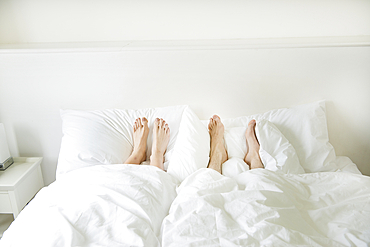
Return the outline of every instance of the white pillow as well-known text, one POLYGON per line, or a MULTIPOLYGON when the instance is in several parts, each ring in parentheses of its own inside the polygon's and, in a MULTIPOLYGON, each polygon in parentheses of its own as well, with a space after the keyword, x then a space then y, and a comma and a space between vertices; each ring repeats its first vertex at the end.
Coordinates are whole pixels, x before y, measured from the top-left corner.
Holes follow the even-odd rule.
MULTIPOLYGON (((297 174, 304 173, 304 171, 300 164, 294 148, 289 142, 271 122, 262 119, 256 123, 256 135, 260 145, 259 153, 262 161, 266 169, 287 174, 292 173, 297 174)), ((249 166, 244 162, 244 158, 248 150, 245 134, 246 132, 247 126, 239 127, 226 128, 224 136, 225 144, 229 159, 222 165, 222 172, 225 176, 234 177, 243 172, 249 170, 249 166)))
POLYGON ((210 147, 210 138, 208 130, 194 113, 187 108, 184 111, 183 116, 178 133, 177 138, 168 168, 167 172, 177 178, 181 182, 188 176, 200 168, 204 168, 208 167, 210 147))
MULTIPOLYGON (((147 161, 151 155, 152 139, 152 129, 155 118, 163 118, 168 124, 170 128, 170 139, 166 153, 164 167, 167 169, 173 153, 177 138, 181 122, 185 116, 184 120, 190 125, 200 120, 191 111, 188 106, 172 106, 170 107, 141 109, 137 110, 124 110, 116 109, 91 111, 61 110, 63 136, 58 161, 57 172, 57 176, 75 169, 100 164, 118 164, 122 163, 128 158, 132 151, 133 147, 133 125, 136 118, 143 117, 147 117, 150 130, 148 138, 147 153, 147 161)), ((203 156, 199 164, 197 159, 199 155, 192 157, 187 157, 193 155, 191 151, 185 150, 191 146, 182 143, 183 153, 176 151, 175 160, 183 159, 184 164, 188 159, 194 167, 203 162, 203 156)), ((181 126, 182 132, 190 131, 193 126, 181 126)))
POLYGON ((248 148, 246 144, 245 131, 246 133, 246 126, 241 127, 225 128, 224 139, 225 143, 225 147, 227 151, 228 155, 228 159, 222 166, 222 174, 228 177, 232 178, 241 173, 245 171, 249 170, 249 166, 244 162, 245 153, 246 155, 248 148))
POLYGON ((279 130, 270 122, 266 120, 262 119, 256 123, 256 135, 260 145, 259 153, 262 161, 266 169, 287 174, 291 173, 296 174, 304 173, 305 172, 300 163, 298 157, 294 148, 279 130))
POLYGON ((246 127, 251 119, 256 119, 257 123, 261 120, 265 119, 274 124, 281 133, 290 143, 295 149, 301 165, 306 172, 335 171, 337 168, 335 162, 336 156, 333 146, 329 143, 325 107, 325 102, 323 101, 302 105, 290 108, 276 109, 262 114, 258 114, 250 116, 246 116, 230 119, 222 119, 226 132, 230 129, 236 127, 246 127))

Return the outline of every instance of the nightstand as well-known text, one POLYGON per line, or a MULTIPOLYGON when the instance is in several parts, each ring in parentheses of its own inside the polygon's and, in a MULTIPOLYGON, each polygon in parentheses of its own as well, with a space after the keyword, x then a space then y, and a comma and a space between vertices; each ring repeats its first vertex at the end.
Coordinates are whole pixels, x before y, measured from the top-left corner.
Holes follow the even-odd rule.
MULTIPOLYGON (((0 171, 0 214, 13 214, 14 218, 15 219, 23 208, 35 195, 44 185, 41 169, 41 165, 42 157, 15 157, 12 165, 4 171, 0 171)), ((0 215, 8 219, 10 215, 0 215)), ((5 228, 1 223, 0 228, 5 228)), ((3 234, 0 230, 0 236, 3 234)))

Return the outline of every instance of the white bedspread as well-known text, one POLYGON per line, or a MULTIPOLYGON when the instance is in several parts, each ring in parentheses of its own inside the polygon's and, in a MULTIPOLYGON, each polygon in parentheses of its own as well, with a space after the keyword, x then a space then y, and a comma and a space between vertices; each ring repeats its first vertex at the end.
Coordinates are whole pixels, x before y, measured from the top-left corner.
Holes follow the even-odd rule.
POLYGON ((5 233, 0 243, 1 246, 39 247, 46 246, 142 246, 160 246, 159 236, 162 220, 167 215, 171 203, 176 195, 176 184, 170 175, 155 167, 131 165, 107 165, 83 168, 73 171, 62 176, 55 182, 48 187, 41 190, 31 202, 20 214, 5 233))
POLYGON ((258 169, 241 173, 234 179, 223 176, 211 169, 201 169, 191 175, 176 189, 177 184, 170 175, 154 167, 131 165, 105 165, 78 169, 62 176, 54 183, 40 191, 12 224, 0 241, 0 247, 17 246, 139 246, 303 246, 368 246, 370 242, 370 178, 362 175, 338 172, 286 175, 262 169, 258 169))
POLYGON ((162 225, 162 246, 331 246, 368 246, 370 242, 370 178, 361 175, 338 172, 318 173, 294 175, 285 175, 261 169, 243 172, 235 180, 221 175, 210 169, 201 169, 187 178, 177 190, 178 194, 170 209, 170 213, 165 219, 162 225))

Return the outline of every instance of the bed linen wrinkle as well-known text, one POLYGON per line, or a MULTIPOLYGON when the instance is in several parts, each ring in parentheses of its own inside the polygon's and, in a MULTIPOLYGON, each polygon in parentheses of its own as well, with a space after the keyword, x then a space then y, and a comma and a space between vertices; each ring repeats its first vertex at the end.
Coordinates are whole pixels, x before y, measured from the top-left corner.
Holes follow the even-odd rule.
MULTIPOLYGON (((87 221, 90 224, 99 226, 99 228, 104 228, 106 233, 105 237, 102 239, 114 239, 114 235, 120 234, 121 230, 115 228, 119 223, 114 216, 117 211, 117 206, 114 205, 113 212, 109 214, 103 214, 109 211, 111 205, 105 203, 104 197, 109 201, 110 198, 106 196, 97 195, 95 199, 92 195, 88 195, 89 198, 84 198, 85 195, 80 198, 75 203, 80 201, 85 202, 89 200, 92 202, 81 208, 81 212, 83 212, 77 220, 73 222, 74 228, 80 232, 85 236, 91 236, 89 241, 93 243, 101 241, 101 240, 95 238, 94 233, 97 229, 90 229, 85 227, 87 221)), ((130 199, 130 203, 124 202, 125 206, 131 205, 135 207, 135 211, 131 210, 127 210, 120 206, 120 213, 128 216, 124 218, 125 222, 124 226, 126 227, 127 231, 132 231, 133 235, 135 235, 130 238, 141 237, 143 234, 139 232, 144 232, 148 231, 136 225, 151 225, 150 218, 146 214, 144 209, 136 204, 134 199, 130 199)), ((66 217, 72 214, 66 214, 65 218, 66 217)), ((153 229, 150 230, 154 231, 153 229)))
POLYGON ((364 243, 370 243, 370 200, 369 194, 370 188, 370 178, 355 174, 335 172, 326 172, 307 174, 283 174, 261 169, 244 172, 233 179, 223 177, 210 169, 202 169, 189 176, 179 187, 177 196, 171 206, 169 214, 162 223, 162 246, 189 246, 216 245, 222 243, 232 243, 236 245, 242 243, 247 246, 352 246, 356 243, 359 247, 364 243))
MULTIPOLYGON (((121 193, 117 192, 117 188, 115 189, 109 189, 106 183, 104 188, 96 185, 87 184, 79 185, 74 184, 73 190, 77 196, 76 198, 71 198, 80 209, 81 214, 80 212, 79 216, 81 217, 82 213, 85 215, 96 207, 106 206, 106 208, 110 206, 105 203, 107 201, 112 202, 115 209, 120 208, 120 210, 127 211, 128 215, 138 217, 146 223, 150 224, 150 217, 146 214, 145 210, 145 206, 151 205, 147 202, 147 198, 144 194, 145 190, 139 193, 140 189, 138 190, 136 194, 130 195, 125 195, 121 193), (132 206, 129 208, 135 208, 135 211, 131 210, 127 210, 127 206, 132 206), (142 201, 142 205, 137 205, 137 200, 142 201)), ((96 210, 89 215, 99 216, 101 212, 107 212, 101 208, 100 210, 96 210)), ((103 216, 99 218, 105 219, 104 223, 105 222, 110 220, 110 218, 106 216, 103 216)), ((66 190, 63 198, 71 196, 68 194, 69 190, 66 190)), ((64 211, 68 208, 59 207, 60 212, 64 211)), ((55 205, 63 205, 61 201, 57 201, 55 205)), ((77 223, 78 219, 74 222, 77 223)))
MULTIPOLYGON (((322 204, 318 203, 312 207, 307 207, 308 203, 304 203, 305 207, 301 210, 302 214, 306 214, 306 210, 311 213, 310 218, 304 217, 307 222, 312 222, 309 224, 313 225, 312 219, 319 223, 322 215, 318 215, 316 219, 314 215, 321 210, 326 210, 328 206, 330 211, 326 218, 330 218, 333 212, 336 207, 340 208, 341 213, 345 215, 341 218, 346 219, 352 218, 344 214, 352 212, 352 208, 354 204, 350 204, 349 201, 353 201, 360 202, 360 208, 363 207, 369 203, 369 200, 362 195, 361 199, 355 196, 358 192, 350 193, 342 190, 340 186, 346 189, 347 185, 346 180, 343 180, 341 177, 346 176, 345 174, 331 173, 321 173, 317 174, 306 175, 302 174, 297 176, 297 178, 310 176, 318 178, 318 175, 325 177, 320 181, 324 183, 326 190, 320 186, 315 192, 319 191, 318 198, 321 196, 321 201, 326 201, 329 203, 322 204), (330 177, 333 179, 337 177, 338 175, 340 178, 335 179, 339 182, 333 184, 332 188, 327 188, 326 178, 330 177), (332 193, 335 187, 335 194, 327 196, 327 191, 332 193), (330 199, 334 198, 335 200, 322 199, 322 198, 326 196, 330 199), (312 210, 311 212, 310 209, 316 209, 315 214, 312 214, 312 210), (363 202, 364 199, 368 202, 363 202), (318 210, 317 207, 322 207, 318 210), (324 190, 326 193, 322 193, 324 190), (344 200, 346 201, 339 201, 344 200)), ((307 201, 318 201, 316 197, 311 196, 307 197, 307 201)), ((355 224, 359 225, 356 222, 348 224, 348 226, 355 224)), ((358 175, 354 176, 355 181, 357 176, 358 178, 358 175)), ((293 176, 285 175, 288 177, 292 177, 293 176)), ((336 215, 341 216, 337 212, 336 215)), ((264 172, 268 174, 268 171, 264 172)), ((361 190, 363 192, 363 186, 361 190)))
POLYGON ((364 247, 368 247, 369 245, 369 243, 364 241, 362 241, 357 238, 352 234, 348 233, 347 232, 344 236, 347 241, 348 245, 353 246, 364 247))
POLYGON ((159 238, 162 219, 167 215, 171 203, 176 195, 176 181, 168 174, 154 167, 118 164, 106 166, 105 165, 81 168, 59 176, 57 181, 40 191, 36 196, 25 208, 5 233, 0 243, 1 246, 89 246, 160 246, 159 238), (18 232, 24 232, 24 238, 19 239, 18 232))

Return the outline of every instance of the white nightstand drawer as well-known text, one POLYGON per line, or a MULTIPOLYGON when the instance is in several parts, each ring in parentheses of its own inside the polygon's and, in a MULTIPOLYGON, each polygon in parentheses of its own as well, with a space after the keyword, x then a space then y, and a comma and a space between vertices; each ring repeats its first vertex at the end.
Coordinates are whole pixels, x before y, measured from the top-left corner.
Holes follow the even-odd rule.
POLYGON ((12 213, 12 208, 10 200, 8 193, 4 193, 0 192, 0 212, 7 213, 12 213))
POLYGON ((34 169, 34 170, 30 172, 28 176, 21 182, 20 183, 15 190, 17 197, 17 204, 19 205, 20 209, 29 202, 40 189, 44 186, 42 177, 41 173, 38 169, 34 169))
POLYGON ((0 171, 0 238, 2 237, 2 233, 8 228, 11 223, 18 215, 23 208, 44 185, 41 168, 42 157, 14 157, 14 163, 4 171, 0 171))
POLYGON ((40 164, 41 164, 42 158, 40 157, 31 158, 23 157, 16 157, 13 164, 8 168, 4 171, 0 171, 0 213, 13 213, 15 219, 19 213, 23 208, 44 185, 40 164))

